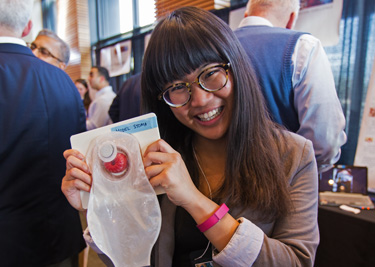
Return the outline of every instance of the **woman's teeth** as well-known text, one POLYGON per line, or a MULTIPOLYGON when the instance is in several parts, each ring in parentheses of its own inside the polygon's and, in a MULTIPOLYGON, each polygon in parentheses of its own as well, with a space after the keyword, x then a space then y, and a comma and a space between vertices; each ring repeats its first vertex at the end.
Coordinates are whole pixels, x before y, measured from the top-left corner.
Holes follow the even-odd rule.
POLYGON ((221 113, 222 109, 223 108, 216 108, 216 109, 209 111, 209 112, 198 115, 198 118, 202 121, 208 121, 213 119, 219 115, 221 113))

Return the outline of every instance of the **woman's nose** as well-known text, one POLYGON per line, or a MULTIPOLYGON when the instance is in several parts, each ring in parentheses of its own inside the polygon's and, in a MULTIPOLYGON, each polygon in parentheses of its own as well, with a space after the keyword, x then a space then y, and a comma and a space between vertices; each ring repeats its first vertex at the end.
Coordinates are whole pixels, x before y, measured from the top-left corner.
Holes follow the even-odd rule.
POLYGON ((206 91, 197 83, 195 83, 191 85, 191 105, 194 106, 202 106, 206 105, 213 97, 215 95, 211 92, 206 91))

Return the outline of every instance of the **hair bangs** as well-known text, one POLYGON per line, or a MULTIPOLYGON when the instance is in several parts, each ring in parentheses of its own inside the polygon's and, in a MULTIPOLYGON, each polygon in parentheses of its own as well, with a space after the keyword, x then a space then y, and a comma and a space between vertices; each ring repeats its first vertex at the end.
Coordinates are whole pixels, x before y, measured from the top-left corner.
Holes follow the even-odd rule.
POLYGON ((202 27, 196 27, 197 21, 183 21, 175 14, 173 13, 165 20, 169 22, 158 25, 162 28, 163 36, 153 36, 155 41, 158 43, 155 47, 153 55, 159 55, 152 60, 153 68, 153 76, 155 84, 160 90, 164 89, 165 85, 177 80, 182 80, 187 75, 191 73, 203 65, 211 63, 228 61, 222 55, 218 47, 214 45, 216 41, 210 39, 206 28, 202 27), (168 49, 165 49, 165 42, 168 42, 168 49), (168 23, 168 27, 163 25, 168 23))

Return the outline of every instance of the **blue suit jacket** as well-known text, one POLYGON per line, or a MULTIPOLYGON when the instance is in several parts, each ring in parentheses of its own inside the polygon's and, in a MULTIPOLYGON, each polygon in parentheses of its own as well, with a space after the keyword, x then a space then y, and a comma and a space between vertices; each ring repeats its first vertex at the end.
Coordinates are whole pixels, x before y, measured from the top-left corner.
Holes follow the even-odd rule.
POLYGON ((43 266, 61 261, 81 251, 85 246, 78 212, 71 207, 61 191, 61 182, 65 172, 66 164, 62 152, 70 147, 70 136, 85 130, 85 112, 77 90, 70 78, 65 72, 35 57, 29 48, 15 44, 0 44, 0 188, 0 244, 1 266, 43 266))

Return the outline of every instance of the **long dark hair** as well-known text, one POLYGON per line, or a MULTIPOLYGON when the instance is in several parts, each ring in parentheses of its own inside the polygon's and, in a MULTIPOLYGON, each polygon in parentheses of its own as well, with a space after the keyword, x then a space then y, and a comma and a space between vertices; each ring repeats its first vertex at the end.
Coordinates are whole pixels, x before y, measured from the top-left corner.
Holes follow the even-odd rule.
POLYGON ((76 80, 75 79, 75 83, 81 83, 87 90, 84 96, 83 103, 85 110, 88 111, 88 109, 91 103, 91 99, 89 95, 89 90, 88 85, 85 79, 80 78, 76 80))
POLYGON ((166 84, 181 79, 206 63, 231 63, 230 70, 233 76, 234 106, 231 124, 228 131, 227 159, 224 182, 215 196, 220 199, 228 199, 227 204, 253 208, 258 211, 262 211, 263 219, 273 219, 286 214, 289 210, 290 199, 288 192, 288 186, 278 151, 282 134, 270 120, 254 73, 248 59, 237 38, 226 23, 211 13, 198 8, 190 7, 184 7, 173 12, 157 24, 153 32, 144 56, 142 80, 142 105, 145 112, 154 112, 157 116, 161 135, 168 143, 182 154, 195 184, 198 185, 198 170, 192 154, 191 144, 193 132, 176 119, 168 106, 162 101, 158 101, 157 97, 166 84))

